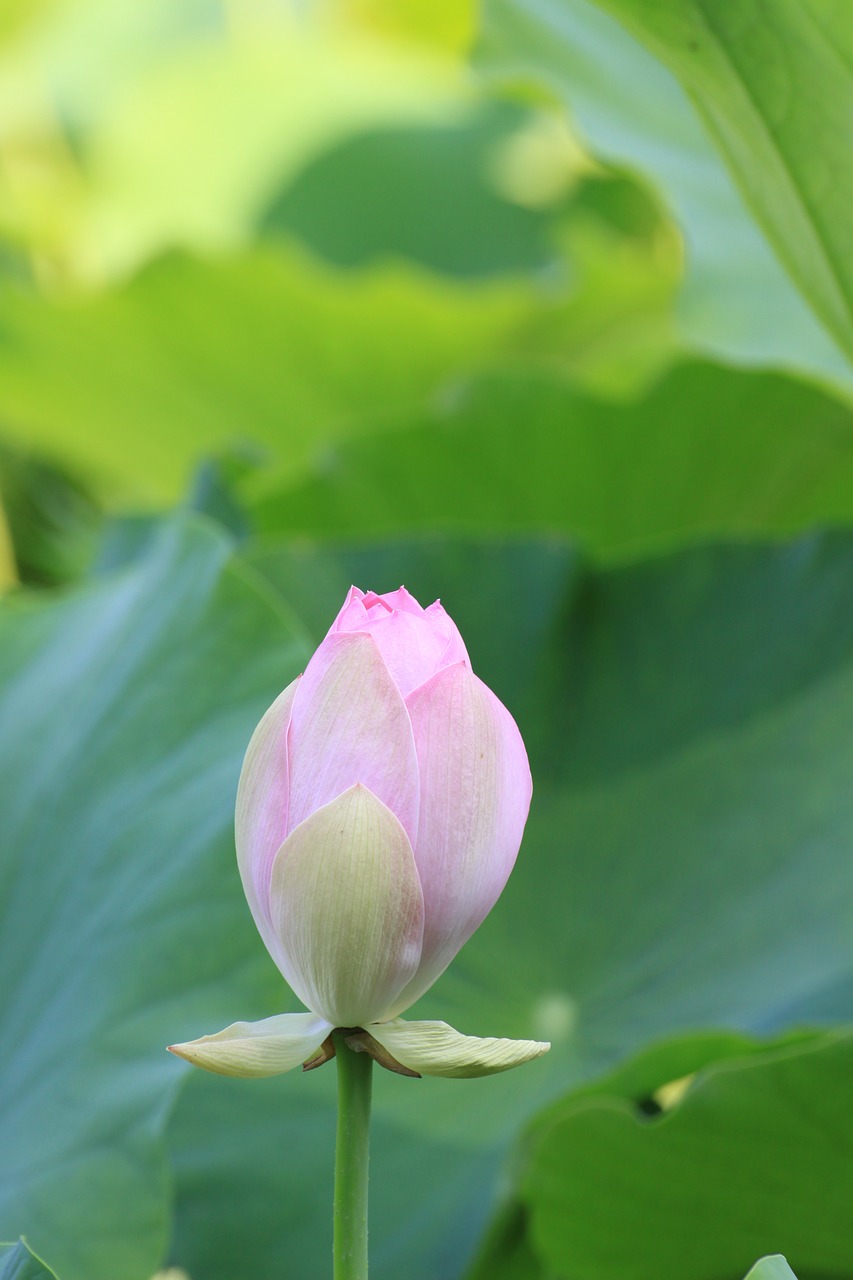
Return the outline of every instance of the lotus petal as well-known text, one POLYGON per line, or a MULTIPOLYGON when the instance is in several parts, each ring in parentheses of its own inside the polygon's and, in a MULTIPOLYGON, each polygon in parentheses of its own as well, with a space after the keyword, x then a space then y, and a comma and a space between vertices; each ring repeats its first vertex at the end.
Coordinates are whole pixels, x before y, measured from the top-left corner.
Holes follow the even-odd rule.
POLYGON ((308 664, 295 696, 289 734, 290 785, 289 830, 357 783, 363 784, 395 814, 413 842, 417 834, 419 791, 417 764, 411 726, 405 704, 371 636, 358 634, 329 634, 308 664))
POLYGON ((421 966, 412 984, 403 993, 394 1013, 401 1012, 430 987, 489 912, 502 891, 516 859, 530 803, 532 784, 525 748, 513 718, 489 689, 461 662, 438 673, 406 699, 415 739, 421 783, 421 803, 415 856, 424 896, 425 926, 421 966))
POLYGON ((393 813, 367 788, 358 784, 307 818, 286 840, 274 862, 271 883, 271 913, 285 953, 284 976, 303 1002, 335 1026, 355 1027, 387 1017, 394 1000, 418 968, 423 934, 423 899, 411 846, 403 827, 393 813))
POLYGON ((238 786, 235 821, 235 833, 238 865, 245 894, 256 925, 274 961, 280 965, 280 947, 272 925, 268 906, 270 877, 273 860, 287 833, 289 777, 287 738, 294 698, 299 681, 299 676, 278 697, 258 724, 247 749, 238 786))

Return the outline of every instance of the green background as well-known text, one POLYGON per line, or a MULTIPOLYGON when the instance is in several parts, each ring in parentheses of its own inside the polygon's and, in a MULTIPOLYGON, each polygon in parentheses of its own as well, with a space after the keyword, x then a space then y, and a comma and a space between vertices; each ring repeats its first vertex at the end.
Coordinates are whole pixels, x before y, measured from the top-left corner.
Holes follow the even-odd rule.
POLYGON ((0 17, 0 1091, 0 1275, 5 1280, 149 1280, 169 1267, 195 1280, 329 1275, 335 1068, 253 1082, 212 1077, 171 1059, 164 1045, 298 1006, 264 952, 242 895, 233 850, 233 805, 243 752, 262 711, 305 665, 351 585, 441 599, 463 633, 475 669, 516 716, 530 754, 535 796, 517 868, 493 913, 412 1015, 446 1020, 466 1033, 550 1039, 551 1053, 520 1071, 474 1082, 376 1075, 370 1249, 375 1280, 767 1280, 848 1280, 853 1273, 850 1063, 853 998, 853 376, 853 166, 853 16, 832 0, 701 3, 559 0, 281 2, 14 0, 0 17))

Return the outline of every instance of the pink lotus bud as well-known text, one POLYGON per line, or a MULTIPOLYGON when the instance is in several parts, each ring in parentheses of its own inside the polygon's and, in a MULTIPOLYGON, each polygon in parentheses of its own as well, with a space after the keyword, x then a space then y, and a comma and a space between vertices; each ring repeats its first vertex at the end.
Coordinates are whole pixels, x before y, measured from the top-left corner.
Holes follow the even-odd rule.
POLYGON ((263 718, 248 749, 238 792, 236 832, 239 867, 249 905, 267 948, 286 980, 311 1012, 333 1026, 363 1027, 395 1018, 433 984, 494 905, 514 864, 528 811, 532 784, 525 749, 513 718, 473 672, 460 633, 438 601, 424 610, 404 588, 381 597, 352 588, 333 626, 301 676, 286 689, 263 718))
POLYGON ((474 674, 459 632, 438 601, 425 610, 403 588, 381 597, 352 588, 334 624, 301 676, 284 691, 262 719, 248 747, 238 790, 236 824, 237 854, 243 885, 255 922, 276 965, 310 1012, 232 1024, 219 1033, 171 1047, 172 1052, 207 1070, 236 1076, 263 1076, 320 1065, 336 1053, 330 1031, 349 1027, 348 1046, 403 1074, 470 1078, 505 1071, 546 1053, 546 1042, 469 1037, 441 1022, 407 1022, 398 1016, 431 986, 494 905, 514 864, 531 800, 531 778, 525 750, 513 718, 474 674))

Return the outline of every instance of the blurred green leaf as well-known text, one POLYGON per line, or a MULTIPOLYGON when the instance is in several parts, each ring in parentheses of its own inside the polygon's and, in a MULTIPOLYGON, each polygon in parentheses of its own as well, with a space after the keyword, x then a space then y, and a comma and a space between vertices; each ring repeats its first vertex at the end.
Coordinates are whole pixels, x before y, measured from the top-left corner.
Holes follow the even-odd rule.
POLYGON ((476 25, 477 8, 475 0, 411 0, 403 7, 395 0, 340 0, 338 7, 352 17, 367 30, 376 30, 425 47, 460 53, 469 47, 476 25))
MULTIPOLYGON (((774 364, 818 374, 850 390, 853 386, 850 365, 814 317, 758 229, 691 104, 675 77, 618 23, 587 0, 488 0, 476 63, 482 71, 527 93, 532 85, 565 101, 593 152, 607 161, 640 173, 658 185, 684 231, 688 270, 678 313, 688 343, 740 363, 774 364)), ((810 133, 801 143, 813 163, 814 180, 823 161, 820 147, 810 133)), ((824 110, 815 104, 797 110, 824 110)))
POLYGON ((176 257, 157 263, 121 290, 96 296, 49 300, 8 291, 0 308, 0 390, 8 431, 104 478, 117 477, 131 493, 173 496, 180 493, 196 460, 245 439, 263 446, 293 474, 299 474, 321 442, 359 430, 362 418, 418 404, 435 386, 506 345, 530 313, 534 294, 519 284, 491 284, 468 289, 398 268, 352 278, 296 256, 260 250, 212 264, 176 257))
POLYGON ((11 533, 9 527, 7 514, 2 499, 2 491, 0 488, 0 592, 17 582, 18 578, 18 570, 15 557, 11 533))
POLYGON ((361 266, 388 258, 407 258, 439 272, 472 277, 546 269, 557 265, 558 251, 549 233, 555 214, 551 208, 526 208, 500 193, 495 172, 501 152, 526 118, 521 111, 504 105, 490 105, 465 118, 447 123, 383 129, 351 137, 313 159, 271 202, 260 222, 261 233, 295 235, 315 252, 339 266, 361 266))
POLYGON ((128 570, 46 605, 31 598, 6 603, 0 615, 0 829, 0 966, 4 975, 0 1005, 2 1116, 0 1123, 0 1233, 21 1230, 66 1280, 150 1280, 167 1244, 169 1186, 161 1139, 181 1073, 164 1046, 212 1025, 274 1011, 284 987, 260 960, 235 871, 231 834, 234 791, 245 742, 264 707, 305 660, 303 637, 259 585, 229 561, 229 544, 200 525, 166 526, 144 556, 128 570))
MULTIPOLYGON (((767 1041, 741 1033, 721 1031, 695 1031, 654 1042, 603 1076, 585 1083, 557 1100, 534 1117, 522 1143, 523 1150, 540 1135, 549 1131, 553 1124, 574 1113, 583 1098, 618 1098, 631 1101, 639 1113, 654 1116, 674 1105, 697 1072, 733 1059, 743 1062, 749 1057, 768 1053, 767 1041)), ((773 1050, 797 1046, 814 1040, 814 1032, 796 1029, 773 1041, 773 1050)))
POLYGON ((92 201, 78 250, 84 261, 106 262, 109 273, 129 269, 170 247, 221 249, 242 243, 272 194, 319 150, 353 133, 399 121, 402 125, 438 121, 464 114, 461 80, 454 67, 350 35, 306 6, 300 16, 282 5, 253 13, 244 5, 244 16, 225 23, 220 39, 202 38, 184 50, 177 45, 101 114, 87 142, 92 201))
MULTIPOLYGON (((527 370, 560 369, 571 375, 579 388, 587 388, 611 398, 635 395, 676 358, 681 346, 674 319, 674 302, 681 275, 681 254, 671 227, 659 218, 649 237, 623 225, 622 218, 633 219, 637 185, 611 177, 607 180, 586 182, 572 202, 562 238, 566 259, 573 273, 572 284, 562 297, 541 299, 540 306, 531 312, 518 345, 518 368, 527 370)), ((506 369, 507 358, 493 362, 496 367, 506 369)))
POLYGON ((797 1280, 793 1272, 782 1255, 775 1254, 762 1258, 752 1267, 744 1280, 797 1280))
MULTIPOLYGON (((539 1140, 549 1135, 555 1126, 573 1117, 586 1102, 630 1102, 638 1118, 659 1115, 680 1100, 696 1073, 734 1059, 742 1065, 748 1057, 766 1055, 768 1050, 766 1042, 731 1032, 696 1032, 656 1042, 602 1077, 583 1084, 555 1101, 535 1116, 515 1146, 506 1185, 512 1187, 484 1236, 466 1280, 488 1280, 492 1276, 514 1280, 516 1266, 522 1280, 537 1280, 546 1274, 552 1280, 555 1274, 535 1247, 530 1226, 530 1206, 520 1194, 520 1184, 539 1140)), ((773 1042, 773 1051, 814 1041, 813 1033, 799 1031, 773 1042)))
POLYGON ((568 298, 562 285, 553 296, 520 279, 473 283, 451 282, 399 264, 356 274, 327 268, 296 253, 259 248, 237 258, 206 262, 177 256, 160 261, 122 288, 108 293, 44 298, 9 288, 0 303, 0 392, 8 434, 91 475, 93 487, 112 490, 113 499, 173 497, 181 493, 198 458, 246 447, 263 451, 291 477, 301 475, 329 442, 392 425, 447 385, 479 368, 506 364, 509 358, 585 365, 624 377, 624 366, 648 367, 666 357, 665 323, 671 286, 667 273, 651 275, 645 248, 634 252, 627 236, 608 237, 600 249, 613 253, 612 290, 593 298, 602 280, 598 248, 589 254, 590 278, 568 298))
MULTIPOLYGON (((849 593, 853 539, 840 535, 781 547, 697 549, 628 568, 593 571, 562 544, 424 543, 334 551, 274 544, 250 556, 250 564, 297 607, 319 639, 351 581, 381 591, 403 582, 423 600, 440 596, 463 630, 474 667, 516 714, 530 752, 535 782, 534 805, 519 862, 500 904, 412 1016, 443 1017, 466 1032, 551 1038, 552 1053, 526 1070, 478 1083, 379 1079, 375 1092, 377 1129, 372 1161, 374 1268, 377 1277, 460 1275, 494 1194, 496 1165, 519 1122, 568 1089, 593 1080, 652 1042, 704 1027, 762 1035, 845 1017, 853 990, 853 882, 847 853, 853 833, 847 778, 852 764, 848 727, 853 709, 853 607, 849 593)), ((191 1080, 172 1125, 178 1213, 173 1261, 212 1280, 230 1280, 235 1258, 251 1259, 254 1271, 297 1276, 310 1266, 312 1242, 327 1240, 327 1207, 312 1177, 323 1139, 304 1156, 296 1115, 326 1099, 330 1127, 335 1080, 321 1070, 308 1098, 300 1080, 287 1077, 248 1094, 226 1081, 191 1080), (244 1220, 225 1172, 236 1157, 249 1187, 244 1220), (227 1221, 228 1261, 219 1262, 209 1205, 227 1221), (270 1113, 295 1126, 281 1142, 300 1158, 286 1159, 270 1130, 270 1113)), ((659 1049, 639 1085, 695 1067, 700 1050, 659 1049)), ((702 1052, 723 1053, 721 1036, 708 1039, 702 1052)))
POLYGON ((633 0, 596 0, 633 30, 678 75, 775 247, 805 296, 844 349, 853 357, 853 171, 850 124, 853 113, 853 68, 844 53, 853 47, 853 12, 847 7, 820 0, 717 0, 712 6, 700 0, 657 0, 652 6, 633 0))
POLYGON ((462 74, 456 63, 387 43, 337 20, 330 7, 221 3, 216 0, 124 0, 119 14, 111 0, 56 0, 42 22, 34 22, 0 51, 0 152, 3 156, 1 225, 29 246, 45 278, 104 283, 130 273, 170 249, 220 251, 245 245, 257 216, 274 191, 316 153, 352 133, 387 124, 441 123, 467 112, 462 74))
POLYGON ((554 1273, 544 1267, 531 1242, 528 1224, 528 1214, 521 1202, 516 1199, 503 1203, 485 1234, 472 1267, 464 1272, 467 1280, 555 1280, 554 1273))
POLYGON ((14 1244, 6 1246, 0 1243, 0 1280, 56 1280, 55 1273, 47 1268, 31 1251, 23 1239, 14 1244))
POLYGON ((103 520, 99 504, 80 478, 50 461, 0 440, 0 490, 7 524, 10 561, 21 581, 28 584, 53 585, 73 580, 83 573, 91 560, 95 539, 103 520))
MULTIPOLYGON (((177 1202, 171 1258, 192 1275, 214 1278, 256 1273, 290 1279, 323 1274, 331 1261, 335 1099, 335 1072, 333 1067, 306 1074, 295 1073, 243 1089, 229 1089, 222 1079, 196 1072, 189 1080, 169 1131, 177 1202)), ((462 1116, 472 1094, 441 1097, 435 1090, 403 1090, 383 1071, 374 1080, 374 1116, 371 1128, 371 1177, 370 1196, 371 1276, 415 1278, 458 1275, 474 1232, 490 1211, 495 1161, 494 1143, 465 1134, 462 1116), (456 1115, 458 1134, 431 1133, 427 1124, 415 1131, 396 1117, 425 1106, 430 1114, 456 1115)))
MULTIPOLYGON (((603 1280, 618 1275, 628 1280, 703 1280, 715 1276, 741 1274, 755 1255, 779 1247, 803 1275, 844 1276, 853 1268, 849 1221, 853 1182, 848 1152, 853 1133, 849 1103, 849 1081, 853 1058, 853 1035, 828 1036, 814 1043, 708 1069, 689 1089, 682 1102, 659 1119, 643 1120, 629 1104, 611 1098, 579 1103, 573 1114, 554 1124, 538 1142, 523 1183, 535 1250, 559 1276, 603 1280)), ((765 1269, 773 1277, 791 1274, 784 1265, 765 1269)))
POLYGON ((853 523, 853 412, 844 404, 809 385, 778 375, 740 372, 709 364, 687 363, 672 370, 641 399, 618 404, 584 394, 559 377, 520 373, 480 379, 434 410, 408 419, 405 427, 330 450, 311 478, 277 489, 259 475, 252 514, 260 531, 308 534, 318 538, 375 537, 441 530, 477 531, 483 534, 544 532, 570 534, 600 557, 617 560, 702 537, 785 535, 820 523, 853 523))

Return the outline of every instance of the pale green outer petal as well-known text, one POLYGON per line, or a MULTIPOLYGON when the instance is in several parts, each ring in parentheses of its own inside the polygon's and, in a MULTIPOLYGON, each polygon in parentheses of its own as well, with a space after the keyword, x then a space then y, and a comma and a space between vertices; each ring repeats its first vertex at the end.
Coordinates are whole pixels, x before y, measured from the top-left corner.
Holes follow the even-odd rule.
POLYGON ((367 787, 357 784, 309 816, 291 832, 274 859, 270 889, 271 916, 284 953, 283 973, 303 1003, 336 1026, 362 1026, 388 1016, 400 991, 410 981, 420 961, 424 922, 423 897, 411 845, 401 822, 367 787))
POLYGON ((456 1078, 478 1077, 505 1071, 543 1055, 550 1049, 550 1044, 545 1042, 465 1036, 442 1021, 407 1021, 397 1018, 386 1023, 368 1026, 367 1030, 398 1062, 419 1074, 456 1078))
POLYGON ((204 1036, 194 1041, 170 1046, 168 1050, 194 1065, 218 1074, 242 1077, 264 1077, 284 1073, 302 1064, 313 1057, 332 1029, 329 1023, 312 1013, 276 1015, 257 1022, 237 1022, 216 1034, 204 1036))

